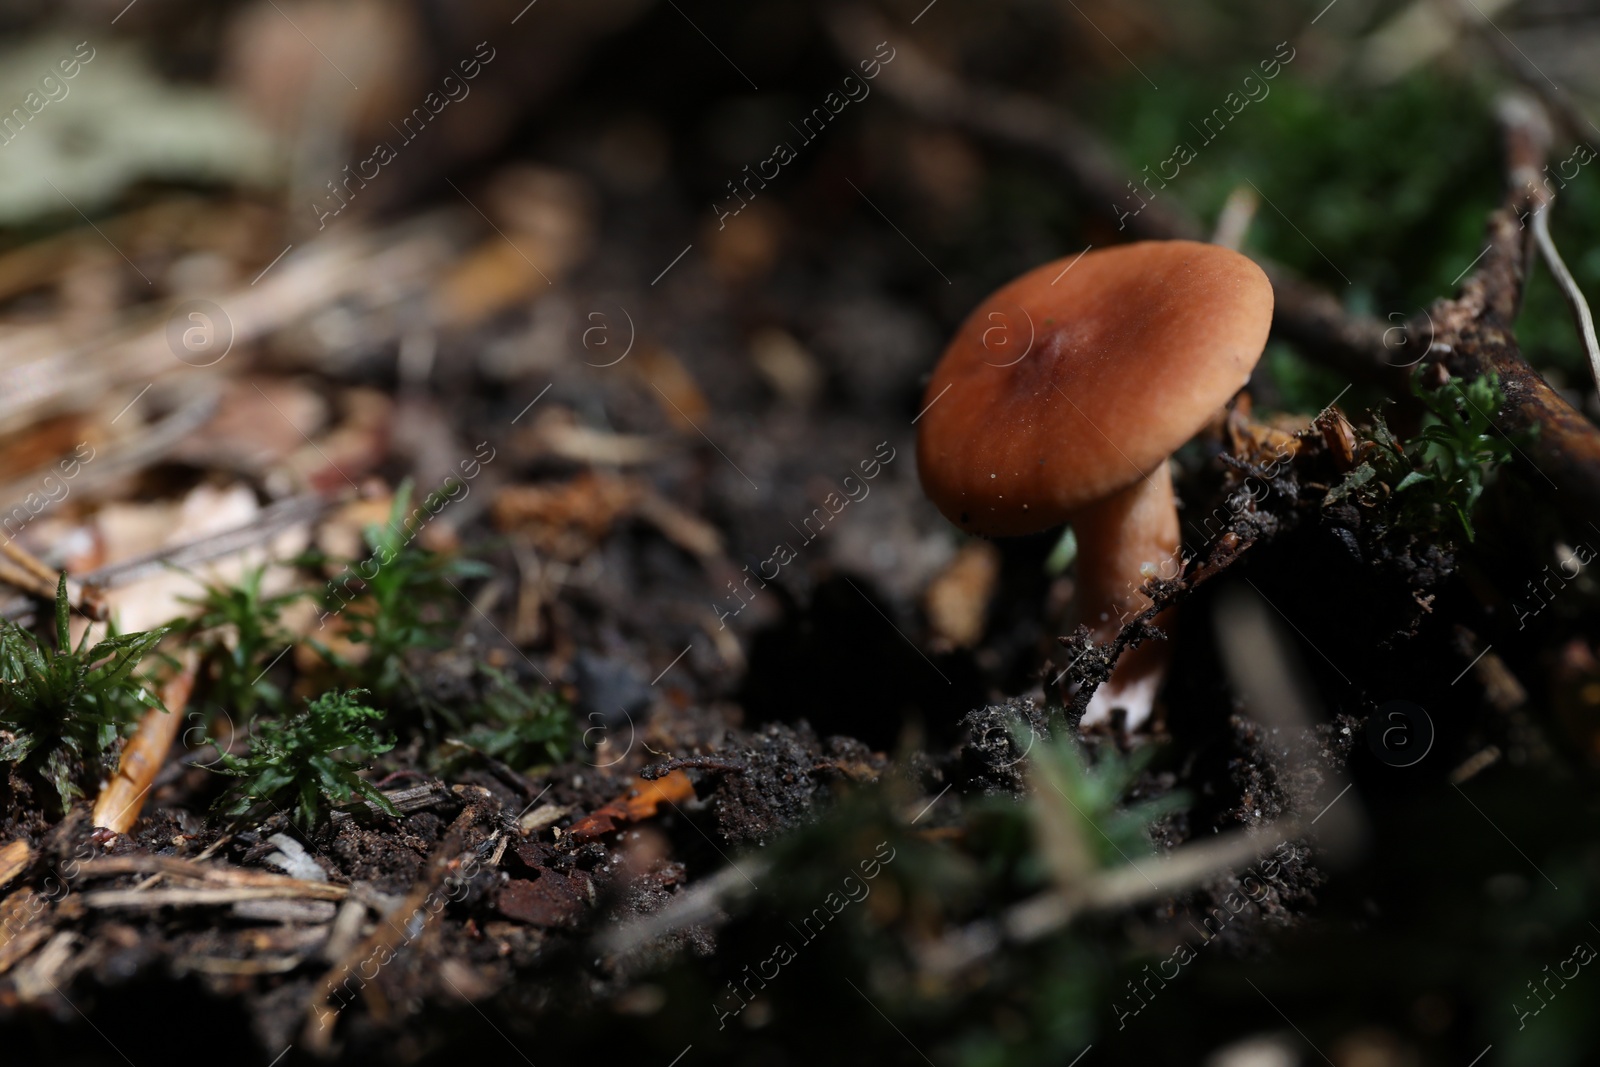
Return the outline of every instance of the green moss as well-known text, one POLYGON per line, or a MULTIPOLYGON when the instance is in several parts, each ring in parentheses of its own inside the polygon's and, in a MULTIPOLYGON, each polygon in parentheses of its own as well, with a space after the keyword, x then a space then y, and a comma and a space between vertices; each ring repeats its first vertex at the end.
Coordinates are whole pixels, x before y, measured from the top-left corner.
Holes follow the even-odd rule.
POLYGON ((481 721, 463 737, 467 744, 518 769, 525 769, 540 763, 558 762, 566 757, 574 740, 575 725, 570 706, 553 690, 545 689, 529 692, 504 673, 485 665, 480 668, 488 683, 482 700, 475 710, 481 721))
POLYGON ((200 607, 200 616, 174 624, 197 637, 209 666, 210 699, 237 714, 241 722, 250 720, 258 710, 286 711, 285 692, 266 677, 268 669, 295 640, 281 624, 282 610, 307 594, 302 589, 272 596, 264 595, 262 587, 267 565, 247 570, 236 585, 209 584, 202 596, 185 601, 200 607))
POLYGON ((245 756, 223 755, 215 769, 220 773, 240 778, 219 801, 220 809, 237 818, 289 804, 295 805, 303 829, 308 832, 329 806, 342 805, 359 796, 392 816, 400 814, 382 792, 357 774, 360 760, 392 749, 393 739, 381 735, 372 723, 383 718, 383 712, 358 702, 363 690, 331 691, 309 702, 304 709, 284 719, 257 723, 245 756))
MULTIPOLYGON (((411 504, 412 485, 408 479, 397 489, 387 523, 370 525, 363 531, 369 555, 364 560, 347 562, 330 584, 325 603, 325 616, 341 615, 348 626, 345 635, 352 643, 368 646, 369 654, 357 665, 314 641, 313 645, 341 675, 372 691, 382 703, 402 702, 421 709, 428 720, 441 713, 453 726, 461 725, 448 710, 426 698, 406 662, 413 651, 448 647, 450 625, 466 604, 454 581, 490 573, 483 565, 428 551, 413 543, 423 523, 444 504, 445 492, 435 492, 413 511, 411 504)), ((312 555, 306 562, 326 565, 326 559, 312 555)))
POLYGON ((1416 533, 1438 533, 1458 524, 1469 541, 1476 539, 1470 515, 1497 468, 1510 461, 1516 451, 1515 443, 1496 428, 1491 420, 1505 400, 1493 375, 1465 383, 1453 378, 1436 390, 1421 388, 1413 378, 1413 390, 1429 411, 1416 437, 1402 443, 1391 432, 1381 414, 1374 412, 1364 459, 1327 496, 1325 503, 1334 503, 1348 497, 1388 512, 1396 524, 1416 533))
POLYGON ((0 725, 9 736, 0 738, 0 760, 14 764, 54 786, 63 809, 76 797, 81 797, 113 769, 110 757, 121 728, 136 721, 148 707, 162 707, 161 701, 133 676, 134 670, 165 634, 166 629, 111 636, 89 647, 87 630, 75 648, 69 634, 70 609, 64 573, 58 583, 55 604, 55 648, 43 643, 34 633, 6 621, 0 624, 0 725))

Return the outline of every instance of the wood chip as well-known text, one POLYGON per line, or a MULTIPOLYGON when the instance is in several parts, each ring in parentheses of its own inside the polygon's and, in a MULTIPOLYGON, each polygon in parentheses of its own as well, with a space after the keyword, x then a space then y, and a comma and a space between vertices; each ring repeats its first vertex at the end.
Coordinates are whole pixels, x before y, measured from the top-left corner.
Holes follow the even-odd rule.
POLYGON ((33 853, 29 844, 25 839, 19 838, 0 848, 0 889, 4 887, 27 867, 31 861, 33 853))
POLYGON ((999 580, 1001 552, 989 541, 973 540, 964 545, 952 560, 931 582, 924 596, 924 606, 930 626, 936 638, 948 648, 971 648, 983 637, 988 606, 999 580))
POLYGON ((519 823, 519 828, 525 833, 534 833, 553 824, 570 813, 573 809, 569 806, 546 804, 530 812, 522 817, 519 823))

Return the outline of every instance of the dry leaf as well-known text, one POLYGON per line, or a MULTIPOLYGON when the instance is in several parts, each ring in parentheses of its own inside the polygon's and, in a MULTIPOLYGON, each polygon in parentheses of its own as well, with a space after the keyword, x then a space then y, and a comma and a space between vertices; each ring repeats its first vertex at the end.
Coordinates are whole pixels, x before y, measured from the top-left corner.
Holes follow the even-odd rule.
POLYGON ((641 778, 623 795, 586 816, 567 831, 578 842, 593 840, 616 829, 619 823, 630 823, 653 817, 663 803, 685 802, 694 799, 693 784, 685 772, 674 770, 653 781, 641 778))
POLYGON ((632 481, 586 471, 565 484, 507 486, 497 493, 492 509, 495 526, 504 532, 517 531, 527 534, 537 552, 570 563, 582 558, 608 533, 616 522, 633 511, 642 493, 638 484, 632 481))
POLYGON ((257 474, 282 461, 305 446, 307 435, 314 437, 323 431, 330 415, 327 401, 307 385, 297 381, 253 377, 225 381, 216 412, 210 420, 179 443, 172 452, 172 458, 204 468, 220 467, 246 474, 257 474))

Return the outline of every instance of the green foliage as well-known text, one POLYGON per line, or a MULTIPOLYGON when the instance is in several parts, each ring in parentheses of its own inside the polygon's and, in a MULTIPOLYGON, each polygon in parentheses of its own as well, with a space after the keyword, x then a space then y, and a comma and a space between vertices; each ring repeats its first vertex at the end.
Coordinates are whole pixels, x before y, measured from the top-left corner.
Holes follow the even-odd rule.
POLYGON ((546 688, 530 692, 519 687, 513 679, 492 667, 481 668, 489 682, 481 704, 483 721, 467 733, 464 740, 474 748, 519 769, 524 769, 539 763, 560 761, 571 748, 575 726, 570 707, 555 691, 546 688))
POLYGON ((210 634, 204 645, 207 658, 215 665, 211 677, 211 698, 237 715, 241 721, 248 721, 261 707, 280 713, 286 709, 285 693, 265 676, 269 666, 295 640, 279 622, 283 609, 306 594, 299 590, 267 597, 262 590, 267 565, 247 570, 237 585, 210 584, 201 597, 185 601, 200 607, 201 615, 180 624, 188 634, 210 634))
MULTIPOLYGON (((1502 169, 1489 99, 1494 86, 1429 68, 1387 85, 1364 88, 1343 83, 1337 92, 1302 79, 1308 58, 1302 53, 1267 85, 1269 96, 1248 104, 1209 140, 1195 129, 1268 51, 1254 46, 1261 55, 1240 51, 1235 68, 1146 69, 1164 88, 1157 94, 1136 74, 1088 102, 1099 129, 1114 138, 1128 175, 1148 200, 1142 181, 1173 169, 1163 165, 1180 142, 1193 148, 1196 157, 1165 184, 1150 181, 1158 201, 1178 202, 1203 219, 1214 220, 1229 193, 1249 180, 1266 196, 1249 230, 1248 245, 1342 293, 1349 307, 1396 324, 1455 288, 1459 274, 1484 247, 1484 214, 1500 202, 1502 169)), ((1550 227, 1581 289, 1600 292, 1600 168, 1563 145, 1553 152, 1542 179, 1557 196, 1550 227)), ((1584 374, 1585 360, 1564 299, 1545 269, 1533 269, 1517 331, 1523 350, 1537 367, 1553 364, 1573 376, 1584 374)), ((1408 361, 1409 352, 1396 352, 1395 363, 1408 361)), ((1125 208, 1139 204, 1130 193, 1125 208)))
POLYGON ((1490 418, 1504 404, 1497 380, 1492 374, 1464 384, 1454 377, 1437 390, 1423 389, 1413 378, 1412 389, 1429 411, 1417 436, 1403 443, 1395 437, 1380 414, 1374 413, 1367 458, 1327 495, 1326 504, 1352 496, 1363 504, 1388 509, 1394 522, 1416 532, 1439 532, 1454 519, 1471 542, 1476 536, 1469 516, 1496 468, 1511 460, 1516 446, 1494 426, 1490 418))
POLYGON ((231 816, 245 816, 282 800, 294 804, 306 830, 315 823, 326 805, 343 805, 355 797, 365 798, 386 813, 398 816, 399 812, 382 792, 357 774, 358 759, 386 752, 393 747, 393 740, 381 735, 371 723, 384 717, 382 712, 357 701, 366 691, 355 689, 346 692, 330 691, 309 702, 303 710, 283 719, 257 722, 246 756, 223 755, 215 770, 241 779, 218 802, 224 811, 231 816))
POLYGON ((161 702, 132 676, 134 669, 168 631, 164 629, 108 637, 90 647, 88 630, 75 648, 71 642, 69 628, 70 609, 64 573, 58 583, 55 604, 55 648, 44 645, 34 633, 8 622, 0 622, 0 724, 10 736, 0 739, 0 761, 15 763, 39 775, 55 788, 64 809, 73 797, 83 797, 109 769, 107 759, 122 727, 137 720, 147 707, 162 707, 161 702))
MULTIPOLYGON (((1270 46, 1239 53, 1237 66, 1149 71, 1163 89, 1152 93, 1142 78, 1131 76, 1114 92, 1096 94, 1097 128, 1116 138, 1129 177, 1149 200, 1142 183, 1150 175, 1175 173, 1166 162, 1180 143, 1190 146, 1195 157, 1168 181, 1151 180, 1157 203, 1177 201, 1204 220, 1214 220, 1230 192, 1251 182, 1265 195, 1248 234, 1247 245, 1331 287, 1353 309, 1385 318, 1394 312, 1407 317, 1450 289, 1453 279, 1483 249, 1483 215, 1500 200, 1499 144, 1485 87, 1432 70, 1413 74, 1391 85, 1363 88, 1345 85, 1336 93, 1302 78, 1312 61, 1303 48, 1266 87, 1269 95, 1245 106, 1223 126, 1197 129, 1226 99, 1272 50, 1270 46)), ((1140 204, 1129 192, 1125 208, 1140 204)))
POLYGON ((453 580, 489 574, 485 566, 432 553, 412 543, 426 515, 436 510, 445 494, 437 491, 411 513, 412 483, 407 479, 396 492, 387 524, 369 526, 363 531, 369 554, 364 561, 351 561, 331 584, 326 610, 342 613, 349 626, 347 636, 353 643, 367 645, 371 651, 360 667, 346 662, 327 649, 318 647, 323 656, 343 671, 351 673, 383 701, 403 695, 423 704, 419 689, 406 669, 406 656, 414 650, 446 647, 449 621, 460 613, 443 610, 442 606, 461 599, 453 580), (340 590, 350 590, 352 585, 365 590, 346 603, 340 590))
POLYGON ((1063 574, 1077 558, 1078 550, 1077 539, 1072 528, 1069 524, 1063 530, 1044 563, 1044 573, 1053 577, 1063 574))
MULTIPOLYGON (((1125 756, 1107 745, 1092 765, 1086 760, 1078 743, 1068 735, 1045 742, 1035 742, 1029 755, 1028 773, 1033 786, 1032 819, 1040 856, 1059 881, 1069 882, 1093 871, 1133 863, 1136 856, 1149 856, 1153 850, 1148 827, 1159 819, 1188 805, 1188 798, 1179 791, 1130 803, 1126 801, 1140 774, 1155 754, 1153 746, 1144 746, 1125 756)), ((1027 738, 1018 738, 1019 747, 1026 747, 1027 738)))

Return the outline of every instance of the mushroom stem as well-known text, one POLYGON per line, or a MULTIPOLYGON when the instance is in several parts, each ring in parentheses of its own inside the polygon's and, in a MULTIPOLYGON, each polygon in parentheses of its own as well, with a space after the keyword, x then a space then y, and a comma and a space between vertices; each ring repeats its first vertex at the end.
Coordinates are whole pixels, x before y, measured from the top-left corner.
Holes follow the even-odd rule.
MULTIPOLYGON (((1088 626, 1096 643, 1108 642, 1118 633, 1124 621, 1151 605, 1141 588, 1148 578, 1173 570, 1181 537, 1169 468, 1163 462, 1154 471, 1122 490, 1075 512, 1071 521, 1078 540, 1078 590, 1075 597, 1077 621, 1088 626)), ((1123 654, 1109 679, 1098 688, 1084 715, 1084 725, 1109 720, 1114 707, 1126 709, 1128 729, 1136 728, 1148 718, 1171 652, 1167 642, 1149 642, 1123 654)), ((1165 612, 1156 619, 1157 625, 1167 621, 1165 612)))

